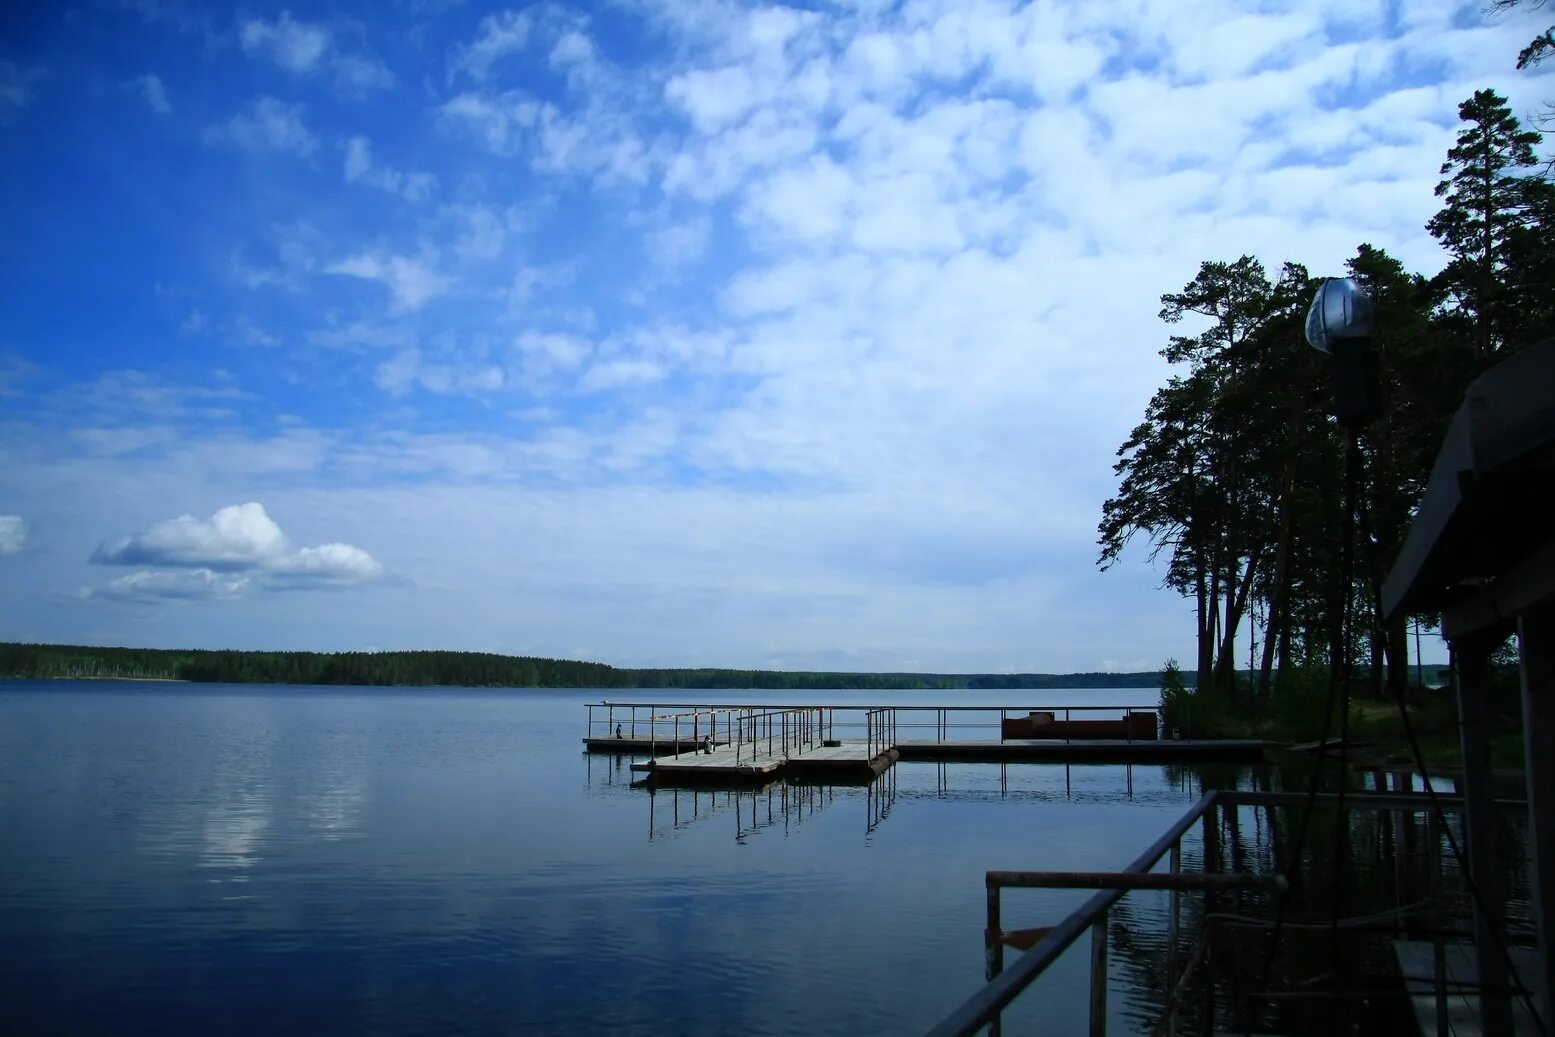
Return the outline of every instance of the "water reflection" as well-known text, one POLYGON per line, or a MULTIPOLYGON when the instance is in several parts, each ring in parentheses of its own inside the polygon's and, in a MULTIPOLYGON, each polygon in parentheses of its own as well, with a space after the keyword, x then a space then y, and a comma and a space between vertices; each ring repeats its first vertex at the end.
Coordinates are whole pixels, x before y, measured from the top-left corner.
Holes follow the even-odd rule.
MULTIPOLYGON (((712 789, 689 787, 647 788, 648 840, 665 838, 697 823, 715 824, 722 817, 736 844, 743 844, 751 837, 770 830, 780 830, 785 837, 837 801, 839 791, 834 787, 774 781, 758 788, 712 789)), ((865 831, 872 831, 889 807, 876 805, 876 780, 867 791, 865 831)), ((844 799, 856 798, 856 788, 844 791, 844 799)))
POLYGON ((263 793, 253 789, 232 789, 218 793, 211 803, 201 829, 202 837, 198 863, 201 867, 219 869, 235 869, 237 873, 228 877, 234 881, 244 881, 242 872, 258 863, 265 834, 271 823, 271 809, 263 793))
POLYGON ((847 803, 857 800, 862 789, 865 834, 873 834, 899 803, 931 799, 947 803, 1029 802, 1034 803, 1141 803, 1167 806, 1192 804, 1209 788, 1267 788, 1258 776, 1263 769, 1244 765, 1168 766, 1033 763, 1029 762, 897 763, 863 786, 792 783, 781 779, 753 788, 660 787, 631 771, 628 754, 585 753, 585 789, 592 795, 639 796, 646 800, 648 840, 663 838, 696 823, 725 815, 733 817, 736 842, 781 823, 785 834, 813 812, 836 801, 839 793, 847 803))
MULTIPOLYGON (((628 757, 578 756, 581 705, 601 693, 98 687, 0 689, 0 998, 14 1032, 397 1032, 644 1032, 672 1023, 680 1034, 858 1033, 921 1029, 981 984, 986 868, 1117 869, 1185 808, 1208 776, 1148 767, 900 763, 867 786, 782 785, 726 792, 634 788, 628 757)), ((1012 907, 1012 923, 1040 924, 1067 914, 1069 901, 1033 893, 1012 907)), ((1083 983, 1043 999, 1045 1020, 1084 1019, 1083 983)))

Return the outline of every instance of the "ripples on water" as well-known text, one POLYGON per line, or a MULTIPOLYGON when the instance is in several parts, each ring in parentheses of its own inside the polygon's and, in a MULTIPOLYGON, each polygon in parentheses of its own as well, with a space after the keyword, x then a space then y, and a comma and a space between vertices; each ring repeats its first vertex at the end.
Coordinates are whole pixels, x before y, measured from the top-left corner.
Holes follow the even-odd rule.
MULTIPOLYGON (((8 1033, 593 1031, 770 1034, 910 1031, 930 1026, 983 982, 984 870, 994 868, 1111 870, 1124 866, 1199 796, 1203 777, 1158 767, 903 763, 873 788, 768 788, 739 794, 632 789, 625 760, 581 754, 584 704, 602 693, 364 690, 0 682, 0 994, 8 1033)), ((1022 1001, 1008 1023, 1084 1019, 1086 964, 1081 946, 1022 1001)), ((1006 927, 1054 924, 1084 895, 1017 890, 1006 897, 1006 927)), ((1153 704, 1154 692, 977 693, 979 703, 1028 706, 1068 699, 1153 704)), ((1142 1021, 1125 963, 1114 967, 1115 1019, 1142 1021)), ((1165 905, 1140 896, 1135 910, 1159 913, 1165 905)))

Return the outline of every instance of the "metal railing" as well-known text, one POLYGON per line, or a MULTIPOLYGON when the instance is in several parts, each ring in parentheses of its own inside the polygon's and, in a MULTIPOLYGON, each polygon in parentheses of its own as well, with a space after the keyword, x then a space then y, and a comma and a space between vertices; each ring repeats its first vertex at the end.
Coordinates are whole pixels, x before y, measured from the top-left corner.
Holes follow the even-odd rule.
MULTIPOLYGON (((1221 921, 1272 928, 1269 923, 1214 914, 1209 902, 1217 890, 1259 888, 1282 894, 1285 879, 1278 875, 1212 872, 1221 856, 1219 814, 1226 807, 1302 807, 1309 799, 1301 793, 1220 790, 1209 792, 1120 873, 1037 873, 993 871, 987 873, 986 984, 928 1032, 935 1037, 974 1034, 985 1026, 998 1035, 1003 1011, 1088 930, 1092 933, 1090 1033, 1103 1035, 1106 1023, 1108 922, 1111 909, 1132 889, 1164 889, 1170 891, 1162 1015, 1156 1033, 1175 1033, 1182 997, 1196 966, 1203 962, 1211 929, 1207 924, 1183 967, 1179 948, 1181 893, 1198 890, 1206 895, 1205 923, 1221 921), (1095 888, 1100 891, 1051 929, 1021 931, 1035 942, 1006 970, 1002 951, 1011 934, 1002 930, 1000 890, 1010 887, 1095 888), (1182 873, 1182 839, 1201 822, 1204 826, 1203 874, 1182 873), (1151 873, 1164 857, 1170 859, 1166 874, 1151 873)), ((1355 813, 1384 812, 1427 815, 1424 843, 1429 901, 1440 901, 1442 886, 1441 831, 1429 797, 1423 794, 1356 791, 1317 795, 1310 800, 1317 809, 1343 812, 1345 819, 1355 813)), ((1436 911, 1430 934, 1434 950, 1438 1025, 1446 1027, 1446 1003, 1443 937, 1455 934, 1436 911)), ((1400 904, 1396 910, 1350 922, 1397 926, 1407 906, 1400 904)), ((1435 802, 1446 813, 1462 813, 1462 797, 1437 795, 1435 802)), ((1526 805, 1518 801, 1498 800, 1496 806, 1515 810, 1526 805)), ((1285 921, 1288 930, 1315 928, 1312 923, 1285 921)), ((1345 923, 1324 921, 1316 928, 1326 929, 1345 923)))
POLYGON ((872 760, 898 744, 896 707, 880 707, 866 710, 866 739, 868 758, 872 760))
MULTIPOLYGON (((654 717, 739 713, 768 714, 810 710, 824 711, 829 739, 841 732, 844 737, 871 740, 870 715, 888 709, 896 719, 897 737, 935 743, 977 740, 982 732, 997 733, 987 740, 1004 741, 1004 721, 1032 713, 1062 714, 1063 722, 1088 718, 1125 720, 1124 741, 1134 740, 1127 719, 1134 714, 1157 714, 1156 708, 1138 705, 1096 704, 1055 706, 1035 705, 1028 707, 961 705, 914 705, 851 703, 809 704, 710 703, 674 702, 638 703, 608 701, 588 704, 587 739, 611 739, 619 722, 623 738, 636 739, 648 733, 654 717)), ((1053 741, 1072 742, 1073 738, 1059 731, 1053 741)))
MULTIPOLYGON (((1089 889, 1117 891, 1118 898, 1128 891, 1142 889, 1169 890, 1172 900, 1167 979, 1169 989, 1177 987, 1176 943, 1179 924, 1178 893, 1189 890, 1269 889, 1282 894, 1288 889, 1284 877, 1237 873, 1203 873, 1187 874, 1180 872, 1180 854, 1175 846, 1171 855, 1170 873, 1120 873, 989 871, 984 878, 987 892, 986 975, 990 981, 1003 972, 1003 951, 1007 934, 1002 931, 1001 893, 1004 888, 1089 889)), ((1108 939, 1106 912, 1090 925, 1092 939, 1089 1010, 1089 1033, 1094 1037, 1104 1037, 1106 1028, 1108 939)), ((990 1027, 995 1034, 1000 1033, 1000 1020, 996 1015, 990 1027)))

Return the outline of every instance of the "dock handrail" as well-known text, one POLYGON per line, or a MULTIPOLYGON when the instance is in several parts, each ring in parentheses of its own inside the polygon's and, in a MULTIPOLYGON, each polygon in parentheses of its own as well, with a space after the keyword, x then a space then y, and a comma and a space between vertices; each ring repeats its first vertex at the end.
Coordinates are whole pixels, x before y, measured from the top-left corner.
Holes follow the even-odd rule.
MULTIPOLYGON (((836 738, 838 729, 856 731, 864 727, 864 737, 869 740, 869 714, 889 710, 894 719, 897 735, 913 739, 918 731, 933 730, 932 742, 953 741, 952 730, 996 729, 998 741, 1004 741, 1004 719, 1032 712, 1062 713, 1066 722, 1078 715, 1108 714, 1125 719, 1124 740, 1133 740, 1132 727, 1126 722, 1131 715, 1157 713, 1155 708, 1139 704, 1102 703, 1064 706, 934 705, 856 703, 761 704, 757 703, 621 702, 607 700, 588 704, 587 738, 596 739, 601 718, 595 710, 602 711, 606 738, 613 732, 618 715, 624 725, 630 725, 630 736, 636 739, 640 721, 651 726, 660 720, 674 728, 675 718, 696 720, 709 714, 724 716, 733 742, 740 716, 816 712, 816 731, 824 725, 825 737, 836 738), (839 710, 844 714, 840 723, 836 715, 839 710)), ((1055 732, 1054 740, 1073 741, 1068 732, 1055 732)), ((650 729, 650 742, 656 745, 658 732, 650 729)), ((765 732, 764 721, 757 721, 758 735, 765 732)))
MULTIPOLYGON (((1132 888, 1162 888, 1171 890, 1164 1026, 1171 1032, 1178 994, 1188 975, 1177 968, 1177 940, 1179 929, 1179 891, 1195 888, 1210 890, 1221 884, 1244 880, 1239 876, 1186 876, 1181 873, 1182 838, 1201 821, 1206 824, 1205 868, 1211 868, 1218 853, 1211 842, 1209 820, 1222 807, 1259 806, 1297 807, 1310 801, 1305 793, 1213 790, 1206 793, 1122 872, 1076 878, 1077 873, 1030 873, 991 871, 984 876, 988 892, 987 983, 928 1031, 929 1037, 969 1037, 987 1025, 998 1035, 1001 1012, 1089 929, 1093 934, 1090 1009, 1090 1033, 1105 1034, 1107 929, 1109 910, 1132 888), (999 926, 999 889, 1009 886, 1055 886, 1068 881, 1068 888, 1100 888, 1097 893, 1050 930, 1006 971, 999 926), (1169 874, 1148 874, 1169 853, 1169 874)), ((1314 806, 1352 810, 1429 812, 1433 802, 1425 794, 1397 792, 1350 792, 1310 796, 1314 806)), ((1461 812, 1465 804, 1463 797, 1437 795, 1434 801, 1444 812, 1461 812)), ((1249 875, 1245 878, 1268 883, 1278 891, 1281 877, 1249 875)), ((1496 800, 1498 808, 1526 808, 1525 801, 1496 800)), ((1439 854, 1432 859, 1432 868, 1440 869, 1439 854)))

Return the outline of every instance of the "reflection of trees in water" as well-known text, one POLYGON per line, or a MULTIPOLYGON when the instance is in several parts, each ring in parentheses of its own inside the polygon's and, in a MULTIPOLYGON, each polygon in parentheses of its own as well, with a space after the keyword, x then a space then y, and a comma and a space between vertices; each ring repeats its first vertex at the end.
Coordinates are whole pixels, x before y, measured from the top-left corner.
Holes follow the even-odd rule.
MULTIPOLYGON (((1281 907, 1275 894, 1252 890, 1180 894, 1179 968, 1208 934, 1207 951, 1185 988, 1178 1012, 1179 1032, 1328 1033, 1413 1032, 1415 1023, 1399 977, 1391 941, 1467 932, 1470 907, 1458 862, 1452 859, 1446 836, 1424 811, 1347 810, 1344 824, 1333 807, 1313 808, 1299 861, 1292 858, 1304 809, 1300 806, 1227 806, 1211 812, 1183 841, 1183 869, 1283 874, 1290 881, 1276 947, 1273 923, 1281 907), (1439 894, 1433 896, 1432 868, 1440 866, 1439 894)), ((1168 893, 1131 893, 1112 908, 1109 921, 1113 981, 1121 988, 1127 1020, 1137 1032, 1151 1032, 1161 1020, 1167 998, 1168 893)), ((1507 868, 1508 916, 1521 916, 1522 925, 1509 926, 1515 941, 1531 915, 1531 884, 1526 827, 1521 817, 1502 811, 1498 821, 1507 868)), ((1280 783, 1277 772, 1254 774, 1254 787, 1280 783)), ((1448 814, 1460 847, 1464 841, 1458 817, 1448 814)))

